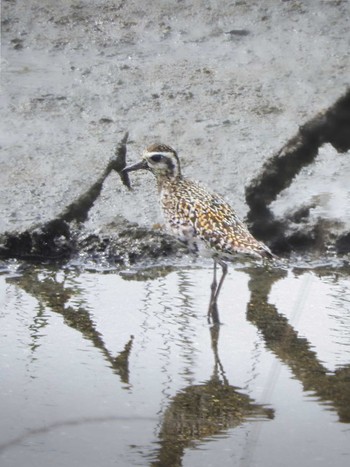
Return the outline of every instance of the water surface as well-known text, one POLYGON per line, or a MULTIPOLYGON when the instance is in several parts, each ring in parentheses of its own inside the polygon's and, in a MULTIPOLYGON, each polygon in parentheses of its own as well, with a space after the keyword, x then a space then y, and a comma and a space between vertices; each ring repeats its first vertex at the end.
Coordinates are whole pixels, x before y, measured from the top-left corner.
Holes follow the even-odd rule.
POLYGON ((38 266, 30 266, 18 271, 13 265, 0 276, 0 343, 2 394, 1 403, 1 466, 6 467, 22 465, 119 466, 131 465, 238 466, 310 466, 349 465, 350 457, 350 282, 348 269, 267 269, 256 267, 230 268, 219 302, 221 326, 212 326, 206 321, 212 271, 209 267, 172 269, 161 268, 133 273, 101 272, 38 266))

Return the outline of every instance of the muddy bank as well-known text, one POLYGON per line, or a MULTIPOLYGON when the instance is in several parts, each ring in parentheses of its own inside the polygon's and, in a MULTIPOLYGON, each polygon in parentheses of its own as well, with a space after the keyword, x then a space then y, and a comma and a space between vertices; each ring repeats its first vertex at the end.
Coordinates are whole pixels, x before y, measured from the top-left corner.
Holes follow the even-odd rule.
POLYGON ((112 159, 115 149, 128 131, 130 136, 125 147, 129 161, 136 160, 145 146, 157 140, 170 144, 179 151, 185 175, 198 179, 223 194, 241 217, 246 218, 254 233, 282 255, 296 250, 302 252, 347 254, 349 250, 348 170, 349 129, 349 86, 348 2, 273 2, 265 5, 260 2, 225 2, 220 5, 154 2, 146 7, 135 1, 116 3, 111 1, 55 4, 49 1, 30 0, 24 4, 16 0, 2 4, 2 84, 4 98, 1 103, 2 125, 0 189, 0 257, 45 260, 69 259, 77 255, 96 258, 104 256, 117 264, 182 254, 171 238, 150 226, 160 222, 153 179, 134 176, 132 194, 118 174, 124 158, 112 159))
MULTIPOLYGON (((266 162, 257 178, 253 180, 246 189, 246 200, 250 209, 247 220, 254 234, 271 246, 273 250, 283 255, 292 252, 326 254, 331 247, 333 253, 340 255, 350 253, 350 232, 346 230, 347 222, 332 222, 324 218, 309 219, 310 211, 315 206, 305 205, 287 213, 284 218, 276 218, 269 206, 281 192, 291 185, 300 171, 314 163, 320 147, 329 141, 340 154, 350 149, 350 92, 346 92, 330 109, 315 117, 301 128, 298 134, 266 162)), ((131 185, 128 175, 121 171, 126 165, 128 132, 115 148, 114 157, 110 159, 102 174, 85 193, 64 209, 58 217, 42 225, 38 225, 27 231, 1 235, 0 257, 9 258, 17 258, 37 261, 69 259, 78 255, 89 260, 103 261, 113 265, 123 265, 186 253, 186 249, 178 244, 173 238, 160 229, 147 228, 131 222, 120 216, 102 232, 98 233, 91 232, 85 228, 84 223, 89 217, 89 212, 100 196, 105 181, 112 171, 117 172, 121 181, 127 189, 131 190, 131 185)))
POLYGON ((112 265, 132 264, 139 260, 155 259, 159 257, 174 254, 181 249, 172 237, 162 232, 144 228, 130 222, 123 218, 116 219, 114 223, 108 226, 108 231, 97 233, 86 230, 84 224, 89 215, 89 211, 100 196, 104 181, 113 170, 119 174, 122 183, 131 190, 129 176, 121 171, 126 165, 126 148, 128 136, 127 132, 116 148, 114 157, 109 161, 103 173, 91 187, 75 201, 65 208, 58 217, 42 225, 38 225, 23 232, 6 233, 0 236, 0 257, 22 259, 32 261, 58 261, 70 259, 79 256, 88 261, 94 260, 112 265))
MULTIPOLYGON (((331 144, 337 152, 336 157, 349 157, 350 143, 350 90, 335 103, 335 104, 300 127, 299 132, 279 151, 265 163, 260 173, 249 185, 246 189, 246 200, 250 210, 247 218, 253 233, 258 237, 271 244, 274 249, 284 253, 293 250, 326 252, 328 248, 334 248, 336 253, 341 254, 350 252, 350 233, 348 229, 349 219, 342 217, 336 221, 321 216, 313 217, 309 214, 316 206, 315 202, 292 207, 285 214, 283 218, 277 218, 270 206, 280 193, 290 186, 301 171, 314 163, 322 146, 327 143, 331 144)), ((334 159, 329 161, 328 171, 331 172, 334 159)), ((328 187, 324 185, 323 190, 327 191, 328 187)))

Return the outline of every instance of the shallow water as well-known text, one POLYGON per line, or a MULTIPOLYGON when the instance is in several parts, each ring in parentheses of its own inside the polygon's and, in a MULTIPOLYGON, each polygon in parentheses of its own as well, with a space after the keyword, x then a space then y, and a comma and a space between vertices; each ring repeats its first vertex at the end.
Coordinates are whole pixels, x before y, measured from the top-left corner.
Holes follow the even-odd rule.
POLYGON ((206 318, 212 272, 210 268, 154 269, 125 274, 31 266, 19 271, 13 264, 0 277, 1 304, 0 321, 1 371, 2 377, 0 458, 2 467, 24 465, 117 466, 134 465, 233 466, 281 466, 307 466, 350 465, 349 428, 350 414, 350 281, 348 269, 267 269, 256 267, 230 269, 219 300, 220 326, 209 326, 206 318))

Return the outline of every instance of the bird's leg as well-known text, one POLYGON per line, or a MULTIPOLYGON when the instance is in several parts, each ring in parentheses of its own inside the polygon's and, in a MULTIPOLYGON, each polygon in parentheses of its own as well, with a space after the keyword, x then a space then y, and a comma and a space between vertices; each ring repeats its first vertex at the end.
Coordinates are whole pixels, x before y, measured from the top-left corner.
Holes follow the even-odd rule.
POLYGON ((222 269, 222 275, 220 279, 219 284, 216 289, 215 295, 214 297, 214 301, 216 301, 218 297, 222 286, 225 278, 227 274, 228 267, 226 263, 222 261, 219 261, 219 263, 222 269))
MULTIPOLYGON (((211 286, 211 293, 208 311, 208 321, 210 324, 212 318, 214 324, 218 324, 219 322, 218 312, 216 300, 217 296, 217 279, 216 275, 217 267, 217 262, 214 258, 214 265, 213 280, 211 286)), ((219 288, 222 281, 222 278, 220 281, 219 288)))
POLYGON ((217 287, 217 279, 216 275, 217 267, 217 263, 215 259, 214 260, 213 278, 213 280, 211 285, 211 289, 210 306, 214 299, 217 287))

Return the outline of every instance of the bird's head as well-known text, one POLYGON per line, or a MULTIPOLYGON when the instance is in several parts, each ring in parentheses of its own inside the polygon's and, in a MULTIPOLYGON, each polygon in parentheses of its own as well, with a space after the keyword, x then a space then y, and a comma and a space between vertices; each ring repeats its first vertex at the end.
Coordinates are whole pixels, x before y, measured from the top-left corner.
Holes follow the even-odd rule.
POLYGON ((158 178, 164 177, 175 178, 181 176, 181 172, 179 159, 175 150, 164 144, 153 144, 146 149, 143 153, 142 160, 139 162, 123 169, 124 172, 129 172, 139 170, 146 170, 150 171, 158 178))

